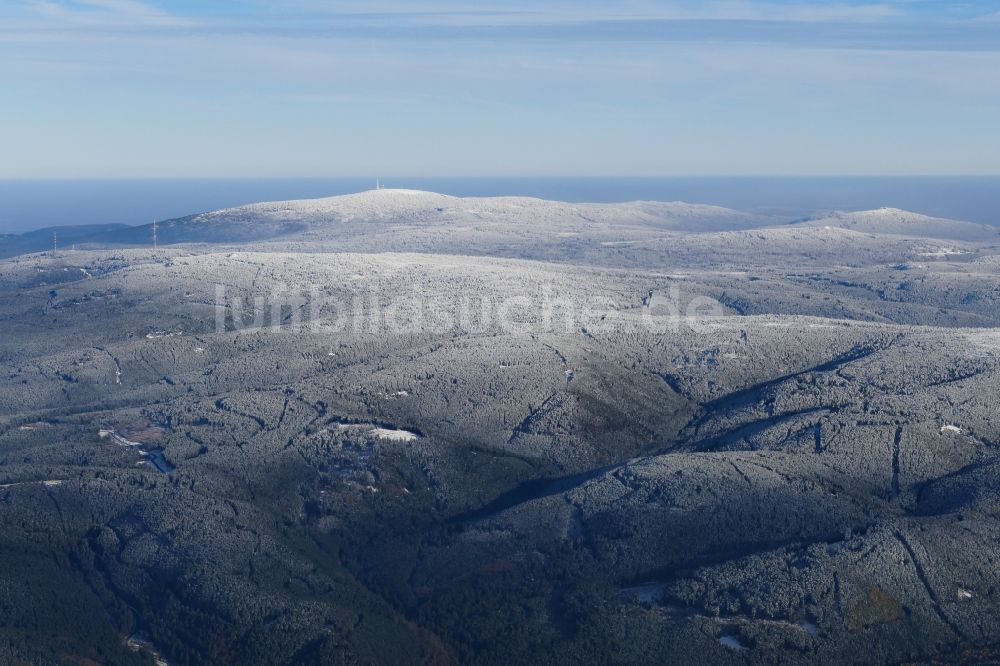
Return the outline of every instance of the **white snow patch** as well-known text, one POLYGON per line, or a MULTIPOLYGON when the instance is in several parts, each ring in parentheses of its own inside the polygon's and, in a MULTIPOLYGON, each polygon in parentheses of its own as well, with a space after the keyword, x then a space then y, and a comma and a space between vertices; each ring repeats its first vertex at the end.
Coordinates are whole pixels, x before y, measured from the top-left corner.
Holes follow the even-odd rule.
POLYGON ((966 334, 962 336, 971 343, 977 349, 977 355, 992 357, 1000 354, 1000 330, 994 329, 995 330, 979 331, 966 334))
POLYGON ((828 544, 826 550, 827 554, 832 556, 839 554, 845 550, 847 546, 846 542, 842 541, 839 541, 828 544))
POLYGON ((959 588, 957 594, 958 598, 961 600, 967 600, 973 598, 974 594, 970 591, 963 588, 959 588))
POLYGON ((956 434, 962 434, 963 430, 959 427, 951 424, 942 426, 940 430, 941 434, 949 433, 956 434))
POLYGON ((386 440, 400 442, 409 442, 419 439, 419 435, 409 431, 397 429, 389 429, 380 427, 376 427, 371 432, 375 437, 386 440))
POLYGON ((156 339, 173 337, 182 335, 182 332, 167 332, 155 331, 153 332, 147 333, 145 337, 148 339, 156 339))
POLYGON ((5 484, 0 485, 0 489, 6 489, 35 484, 40 484, 46 487, 56 487, 60 485, 65 481, 61 480, 43 480, 41 481, 28 481, 5 484))
POLYGON ((411 442, 421 438, 421 435, 407 430, 386 428, 367 423, 335 423, 330 430, 339 431, 359 431, 379 439, 398 442, 411 442))
POLYGON ((145 652, 152 658, 156 666, 169 666, 168 661, 160 654, 147 635, 143 632, 137 632, 126 639, 126 645, 133 653, 145 652))
POLYGON ((917 253, 917 256, 926 257, 944 257, 965 255, 971 252, 955 248, 943 247, 935 250, 917 253))
POLYGON ((600 243, 601 246, 606 247, 620 247, 639 244, 649 242, 645 239, 638 240, 612 241, 605 241, 600 243))
POLYGON ((719 643, 730 650, 739 651, 745 650, 746 648, 737 636, 726 635, 719 638, 719 643))

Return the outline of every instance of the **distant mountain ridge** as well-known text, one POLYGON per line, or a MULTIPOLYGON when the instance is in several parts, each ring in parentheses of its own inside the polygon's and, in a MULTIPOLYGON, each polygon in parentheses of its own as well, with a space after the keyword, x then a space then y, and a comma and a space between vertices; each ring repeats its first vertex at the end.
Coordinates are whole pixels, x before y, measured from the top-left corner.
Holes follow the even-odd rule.
POLYGON ((97 224, 95 225, 71 225, 48 227, 39 229, 21 234, 10 234, 0 235, 0 257, 13 256, 26 253, 52 249, 54 240, 62 247, 66 247, 76 243, 89 242, 93 238, 118 231, 130 229, 129 225, 117 224, 97 224))
MULTIPOLYGON (((861 234, 985 243, 1000 243, 1000 229, 991 226, 937 218, 892 208, 867 211, 826 213, 804 220, 795 221, 704 204, 645 201, 605 204, 560 202, 526 197, 458 197, 416 190, 382 189, 325 198, 266 202, 200 213, 157 223, 159 244, 214 244, 235 245, 282 241, 301 250, 343 242, 357 251, 407 251, 461 253, 467 247, 469 253, 537 257, 541 246, 554 246, 571 253, 586 247, 613 247, 655 242, 682 235, 769 233, 788 227, 807 234, 795 237, 809 238, 810 230, 840 229, 861 234)), ((139 226, 97 225, 43 229, 18 236, 0 237, 0 257, 51 249, 53 232, 58 232, 63 246, 73 242, 83 247, 149 246, 153 242, 152 224, 139 226)))
POLYGON ((836 227, 864 233, 954 240, 970 242, 995 242, 1000 240, 1000 229, 987 225, 932 217, 895 208, 880 208, 875 210, 852 212, 839 212, 806 220, 796 224, 805 227, 836 227))
MULTIPOLYGON (((165 243, 188 242, 232 242, 261 241, 294 236, 322 241, 332 231, 341 231, 353 224, 377 225, 382 224, 426 227, 520 225, 535 226, 542 224, 552 231, 598 225, 619 225, 678 232, 716 231, 752 228, 776 224, 780 219, 713 206, 683 203, 639 202, 612 204, 574 204, 524 197, 463 198, 414 190, 383 190, 325 198, 261 203, 209 212, 159 223, 159 234, 165 243)), ((150 236, 150 224, 108 234, 102 240, 109 242, 145 242, 150 236)))

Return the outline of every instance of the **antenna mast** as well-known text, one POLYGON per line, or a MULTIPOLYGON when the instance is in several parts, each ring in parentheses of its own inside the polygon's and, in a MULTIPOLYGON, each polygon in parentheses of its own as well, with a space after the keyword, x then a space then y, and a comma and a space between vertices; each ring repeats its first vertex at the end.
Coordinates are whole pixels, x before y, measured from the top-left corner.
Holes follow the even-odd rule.
POLYGON ((53 231, 53 256, 55 256, 57 252, 57 232, 53 231))
POLYGON ((158 220, 154 219, 152 227, 152 231, 153 243, 154 249, 157 249, 158 242, 157 233, 157 221, 158 220))

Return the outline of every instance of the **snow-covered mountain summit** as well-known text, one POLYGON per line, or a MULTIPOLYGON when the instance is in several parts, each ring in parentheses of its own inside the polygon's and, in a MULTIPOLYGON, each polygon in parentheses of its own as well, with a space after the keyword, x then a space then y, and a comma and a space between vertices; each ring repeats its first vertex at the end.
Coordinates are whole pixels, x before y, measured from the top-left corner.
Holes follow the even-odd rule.
POLYGON ((839 212, 798 223, 798 226, 843 228, 864 233, 954 240, 972 242, 1000 242, 1000 229, 991 226, 928 216, 895 208, 880 208, 875 210, 852 212, 839 212))
POLYGON ((317 199, 263 203, 211 212, 184 219, 185 224, 260 222, 303 224, 314 230, 330 223, 361 222, 390 222, 406 224, 431 225, 502 223, 509 225, 545 225, 550 229, 579 228, 603 224, 613 224, 651 227, 663 230, 696 232, 751 228, 776 223, 775 219, 714 206, 683 203, 639 202, 604 204, 577 204, 522 197, 462 198, 414 190, 381 189, 346 195, 317 199))
MULTIPOLYGON (((383 233, 391 230, 397 233, 421 231, 457 239, 470 236, 523 240, 526 236, 562 237, 576 236, 613 240, 633 239, 670 232, 696 233, 757 228, 783 222, 776 218, 713 206, 683 203, 639 202, 600 204, 569 203, 522 197, 463 198, 415 190, 381 189, 347 195, 305 200, 267 202, 219 210, 161 222, 158 229, 161 243, 242 243, 260 241, 332 242, 348 237, 383 233)), ((152 235, 147 225, 93 239, 98 242, 145 244, 152 235)))
MULTIPOLYGON (((987 226, 940 219, 894 209, 826 214, 800 222, 713 206, 680 202, 572 203, 525 197, 458 197, 416 190, 380 189, 353 194, 306 200, 264 202, 198 214, 158 223, 158 244, 208 244, 298 252, 393 252, 504 257, 623 267, 658 267, 675 263, 711 263, 726 255, 739 265, 771 261, 814 262, 822 259, 850 265, 864 255, 866 261, 892 262, 969 254, 977 244, 1000 245, 1000 230, 987 226)), ((81 247, 148 246, 153 242, 150 225, 110 231, 80 240, 81 247)))

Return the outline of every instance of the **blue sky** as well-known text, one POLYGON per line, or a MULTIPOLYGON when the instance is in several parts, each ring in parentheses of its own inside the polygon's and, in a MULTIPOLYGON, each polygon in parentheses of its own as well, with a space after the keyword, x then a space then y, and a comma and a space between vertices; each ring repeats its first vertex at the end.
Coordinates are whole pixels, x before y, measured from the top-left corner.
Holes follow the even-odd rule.
POLYGON ((2 0, 0 15, 0 178, 56 178, 416 175, 700 175, 999 174, 1000 157, 1000 1, 944 2, 890 0, 882 2, 722 1, 527 2, 384 1, 2 0))

